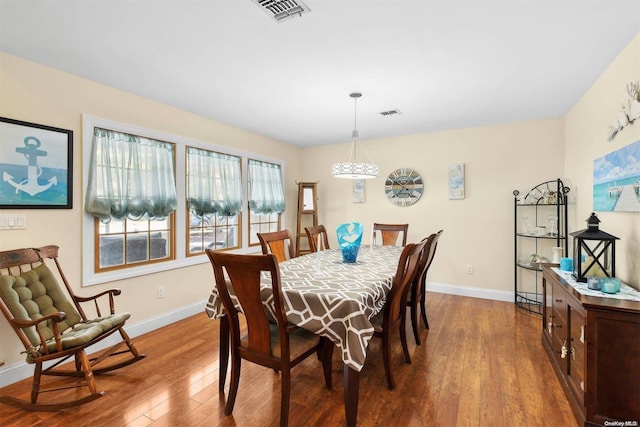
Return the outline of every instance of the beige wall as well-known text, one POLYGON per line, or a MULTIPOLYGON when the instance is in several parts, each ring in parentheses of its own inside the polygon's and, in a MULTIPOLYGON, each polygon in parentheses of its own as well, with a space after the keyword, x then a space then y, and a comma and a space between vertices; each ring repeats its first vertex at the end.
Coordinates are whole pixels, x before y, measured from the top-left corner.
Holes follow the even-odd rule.
MULTIPOLYGON (((576 209, 577 222, 574 227, 574 231, 584 229, 586 225, 585 221, 592 211, 593 161, 598 158, 636 141, 640 140, 640 119, 620 131, 610 143, 607 139, 607 132, 621 109, 622 94, 627 83, 640 80, 640 35, 637 35, 569 112, 565 118, 565 171, 575 184, 578 195, 576 209)), ((640 290, 640 213, 624 212, 598 212, 601 229, 620 238, 616 245, 616 275, 640 290)))
MULTIPOLYGON (((366 203, 356 204, 351 202, 352 181, 331 178, 331 166, 334 161, 343 159, 349 148, 348 144, 325 146, 306 149, 303 154, 304 180, 319 181, 320 220, 332 231, 342 222, 359 221, 365 226, 365 243, 369 243, 372 222, 409 223, 409 241, 416 241, 440 229, 445 230, 439 244, 436 259, 429 274, 429 281, 441 284, 492 290, 513 293, 513 223, 514 213, 512 190, 527 191, 542 181, 562 178, 564 145, 563 140, 563 119, 546 120, 468 129, 359 142, 380 167, 380 177, 366 181, 366 203), (400 167, 414 168, 425 180, 425 191, 420 200, 410 207, 396 207, 388 201, 384 192, 385 177, 391 172, 400 167), (466 196, 464 200, 448 200, 448 165, 461 162, 465 164, 466 196), (467 274, 467 265, 473 265, 473 274, 467 274)), ((331 231, 332 244, 337 242, 331 231)))
MULTIPOLYGON (((300 175, 299 159, 301 149, 155 102, 81 78, 8 55, 0 53, 0 116, 67 129, 74 130, 73 210, 24 210, 19 213, 27 214, 27 230, 0 231, 0 250, 55 244, 61 247, 61 260, 65 273, 79 295, 90 295, 112 287, 120 287, 124 294, 117 300, 117 309, 132 313, 131 322, 140 322, 206 299, 212 286, 212 271, 208 263, 81 289, 81 253, 92 248, 83 248, 81 239, 83 210, 82 165, 83 144, 89 148, 90 141, 82 141, 82 115, 86 114, 196 140, 203 141, 285 161, 287 202, 290 207, 286 220, 287 224, 295 224, 295 208, 297 204, 297 188, 295 181, 300 175), (156 288, 161 285, 165 287, 165 299, 156 299, 156 288)), ((3 316, 0 320, 0 358, 8 365, 23 360, 21 346, 3 316)), ((18 213, 16 209, 0 213, 18 213)))

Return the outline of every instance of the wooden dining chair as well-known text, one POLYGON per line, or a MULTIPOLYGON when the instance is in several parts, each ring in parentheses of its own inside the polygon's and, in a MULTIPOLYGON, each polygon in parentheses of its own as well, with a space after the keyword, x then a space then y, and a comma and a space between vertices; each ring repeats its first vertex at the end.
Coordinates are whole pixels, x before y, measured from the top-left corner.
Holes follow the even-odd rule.
MULTIPOLYGON (((280 426, 288 425, 288 417, 291 387, 291 369, 311 355, 318 354, 322 363, 326 388, 331 390, 331 358, 334 344, 328 339, 312 333, 289 323, 286 318, 278 261, 274 254, 260 255, 242 255, 209 250, 205 250, 214 269, 215 283, 228 319, 231 353, 231 377, 228 397, 225 409, 226 416, 232 413, 238 389, 242 359, 281 372, 281 391, 280 426), (273 320, 267 313, 261 297, 261 277, 264 272, 268 273, 271 281, 273 308, 273 320), (248 332, 242 336, 239 319, 240 309, 244 316, 248 332), (240 306, 236 307, 231 299, 230 286, 240 306)), ((226 376, 226 372, 221 372, 220 377, 226 376)))
POLYGON ((388 245, 397 246, 400 235, 402 235, 401 242, 402 242, 401 246, 405 246, 407 243, 408 224, 389 224, 373 223, 373 234, 374 242, 377 241, 378 233, 381 237, 382 245, 388 245))
POLYGON ((324 225, 316 225, 318 226, 305 227, 305 231, 309 242, 310 252, 318 252, 318 242, 320 242, 320 250, 329 249, 328 235, 326 229, 324 225))
POLYGON ((427 273, 433 261, 437 247, 439 239, 443 232, 443 229, 424 239, 427 243, 421 257, 417 272, 408 294, 407 305, 410 310, 410 315, 414 337, 417 345, 422 344, 418 332, 418 310, 420 310, 422 319, 426 329, 429 329, 426 311, 425 299, 426 291, 426 281, 427 273))
POLYGON ((282 262, 294 257, 293 240, 291 233, 287 229, 279 231, 273 232, 257 233, 261 246, 263 254, 274 254, 278 262, 282 262))
MULTIPOLYGON (((26 362, 35 365, 29 401, 10 396, 0 396, 0 402, 22 409, 52 411, 66 409, 98 399, 104 395, 104 391, 98 391, 94 375, 105 373, 128 365, 147 357, 138 352, 123 327, 130 313, 115 313, 114 298, 122 292, 117 289, 105 290, 91 297, 82 297, 75 295, 64 274, 58 259, 58 247, 52 245, 39 248, 26 248, 0 252, 0 310, 25 348, 26 362), (88 388, 88 395, 72 394, 72 401, 54 397, 48 400, 38 402, 40 395, 46 392, 51 393, 84 386, 88 388), (116 333, 120 333, 120 340, 113 340, 111 346, 90 358, 86 353, 86 349, 116 333), (41 384, 43 376, 58 376, 75 377, 71 384, 41 384), (63 364, 70 359, 74 362, 70 368, 63 364), (58 278, 64 283, 66 291, 59 285, 58 278), (90 317, 85 314, 95 312, 95 317, 90 317)), ((66 393, 57 396, 70 396, 66 393)))
POLYGON ((371 322, 374 328, 374 337, 382 338, 382 348, 384 365, 389 389, 394 389, 395 385, 390 364, 390 353, 391 335, 394 329, 398 329, 406 363, 411 363, 407 342, 405 325, 407 296, 410 285, 416 275, 421 255, 428 241, 423 241, 417 244, 411 243, 405 246, 400 257, 390 293, 381 312, 371 318, 371 322))

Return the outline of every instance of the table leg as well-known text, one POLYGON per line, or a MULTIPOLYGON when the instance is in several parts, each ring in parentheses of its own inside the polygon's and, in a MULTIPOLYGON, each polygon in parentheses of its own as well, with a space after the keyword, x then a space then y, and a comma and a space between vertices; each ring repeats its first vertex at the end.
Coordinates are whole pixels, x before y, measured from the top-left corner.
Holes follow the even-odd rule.
POLYGON ((345 364, 344 367, 344 398, 346 421, 348 427, 356 427, 359 395, 359 372, 345 364))
POLYGON ((227 316, 222 316, 220 320, 220 337, 219 342, 220 346, 219 355, 219 392, 224 392, 229 355, 229 321, 227 316))

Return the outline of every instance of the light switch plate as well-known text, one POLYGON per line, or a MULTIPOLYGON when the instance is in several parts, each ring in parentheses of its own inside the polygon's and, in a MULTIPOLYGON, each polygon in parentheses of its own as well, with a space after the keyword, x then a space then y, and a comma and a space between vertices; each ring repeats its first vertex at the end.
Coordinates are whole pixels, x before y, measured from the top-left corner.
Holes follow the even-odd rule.
POLYGON ((22 214, 2 214, 0 217, 0 230, 11 230, 26 229, 26 215, 22 214))

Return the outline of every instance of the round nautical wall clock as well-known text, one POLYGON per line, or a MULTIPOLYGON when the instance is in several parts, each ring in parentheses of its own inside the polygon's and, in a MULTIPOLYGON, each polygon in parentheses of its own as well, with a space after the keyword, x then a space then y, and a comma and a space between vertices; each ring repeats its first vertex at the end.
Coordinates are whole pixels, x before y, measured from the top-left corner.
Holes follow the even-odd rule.
POLYGON ((424 189, 424 185, 422 177, 414 170, 410 168, 400 168, 390 173, 385 182, 385 193, 390 202, 397 206, 403 207, 412 205, 420 199, 424 189))

